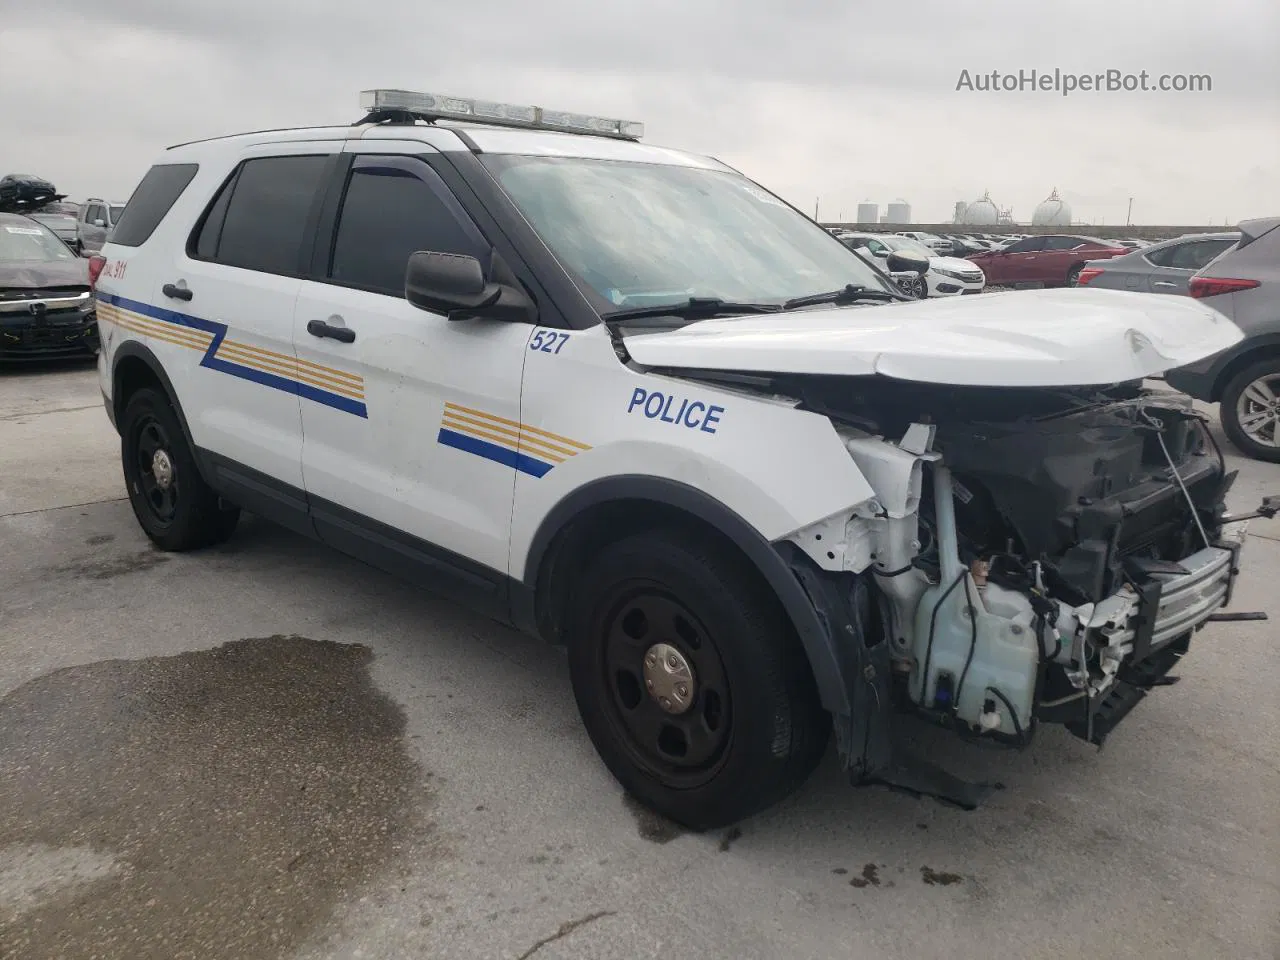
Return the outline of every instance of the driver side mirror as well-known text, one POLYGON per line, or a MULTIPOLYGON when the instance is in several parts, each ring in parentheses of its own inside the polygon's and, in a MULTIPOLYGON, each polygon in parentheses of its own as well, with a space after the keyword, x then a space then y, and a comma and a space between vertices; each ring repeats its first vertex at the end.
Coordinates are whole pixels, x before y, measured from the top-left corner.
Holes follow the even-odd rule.
POLYGON ((105 227, 105 221, 99 218, 93 221, 93 225, 97 227, 105 227))
POLYGON ((535 305, 523 290, 511 284, 486 281, 480 262, 476 257, 438 252, 419 251, 411 254, 406 268, 405 297, 414 306, 427 311, 443 314, 450 320, 481 318, 533 323, 537 314, 535 305))
POLYGON ((877 257, 882 259, 888 257, 889 253, 886 249, 882 248, 877 250, 871 250, 872 254, 877 257))
POLYGON ((928 258, 912 251, 893 251, 888 256, 886 265, 889 272, 894 273, 915 273, 922 276, 929 271, 929 262, 928 258))

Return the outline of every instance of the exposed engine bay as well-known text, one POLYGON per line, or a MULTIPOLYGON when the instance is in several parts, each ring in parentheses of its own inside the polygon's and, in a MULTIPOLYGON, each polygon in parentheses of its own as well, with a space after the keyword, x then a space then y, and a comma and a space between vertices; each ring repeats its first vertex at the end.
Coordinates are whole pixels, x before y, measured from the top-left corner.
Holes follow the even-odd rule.
POLYGON ((875 626, 886 642, 894 698, 903 706, 973 736, 1026 744, 1039 722, 1057 722, 1098 745, 1187 649, 1192 633, 1228 601, 1245 524, 1227 521, 1223 500, 1234 479, 1203 422, 1185 397, 1130 384, 1109 388, 1002 388, 952 387, 877 378, 801 378, 771 385, 828 417, 878 496, 846 516, 830 518, 789 538, 824 570, 866 574, 874 584, 875 626))

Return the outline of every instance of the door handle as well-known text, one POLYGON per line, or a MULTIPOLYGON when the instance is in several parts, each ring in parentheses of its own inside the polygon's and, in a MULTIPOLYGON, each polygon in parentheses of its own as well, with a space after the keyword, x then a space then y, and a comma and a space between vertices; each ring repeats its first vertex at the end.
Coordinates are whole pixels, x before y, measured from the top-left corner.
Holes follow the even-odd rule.
POLYGON ((192 291, 185 286, 179 286, 172 283, 168 283, 162 286, 162 293, 169 298, 185 301, 190 301, 193 297, 192 291))
POLYGON ((1153 287, 1170 288, 1175 288, 1177 284, 1167 281, 1153 281, 1153 287))
MULTIPOLYGON (((352 343, 356 338, 355 331, 345 326, 332 324, 324 320, 314 319, 307 323, 307 330, 311 335, 321 338, 330 338, 343 343, 352 343)), ((329 319, 341 319, 335 317, 329 319)))

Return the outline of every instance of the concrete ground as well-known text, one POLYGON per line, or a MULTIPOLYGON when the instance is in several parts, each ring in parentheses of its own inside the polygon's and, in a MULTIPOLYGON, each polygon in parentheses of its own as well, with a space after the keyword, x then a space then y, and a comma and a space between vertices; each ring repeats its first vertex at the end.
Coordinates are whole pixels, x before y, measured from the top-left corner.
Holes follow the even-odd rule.
MULTIPOLYGON (((91 368, 0 372, 0 957, 389 958, 800 958, 1280 957, 1280 652, 1274 623, 1213 624, 1196 638, 1177 687, 1155 691, 1100 752, 1050 728, 1025 752, 977 750, 924 730, 920 736, 954 768, 1007 786, 972 814, 879 789, 847 787, 831 755, 798 796, 729 832, 690 836, 629 804, 597 758, 576 716, 564 656, 298 538, 249 519, 226 548, 182 556, 153 552, 123 499, 116 438, 103 413, 91 368)), ((1279 613, 1280 521, 1255 524, 1234 608, 1279 613)), ((1280 487, 1280 468, 1232 457, 1241 507, 1280 487)))

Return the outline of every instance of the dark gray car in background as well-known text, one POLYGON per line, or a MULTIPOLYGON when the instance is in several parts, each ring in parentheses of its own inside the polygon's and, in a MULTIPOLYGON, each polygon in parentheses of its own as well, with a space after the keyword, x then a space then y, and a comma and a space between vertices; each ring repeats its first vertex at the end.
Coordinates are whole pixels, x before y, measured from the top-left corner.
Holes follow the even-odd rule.
POLYGON ((1239 241, 1240 233, 1228 232, 1185 235, 1174 239, 1162 241, 1136 249, 1131 253, 1110 259, 1090 261, 1084 264, 1075 285, 1111 289, 1158 293, 1188 295, 1191 277, 1239 241))
POLYGON ((1247 338, 1230 349, 1194 364, 1167 372, 1165 379, 1170 385, 1200 400, 1220 403, 1220 415, 1224 430, 1234 445, 1253 458, 1280 463, 1280 216, 1245 221, 1239 224, 1240 241, 1195 274, 1189 282, 1189 294, 1214 307, 1241 328, 1247 338))

